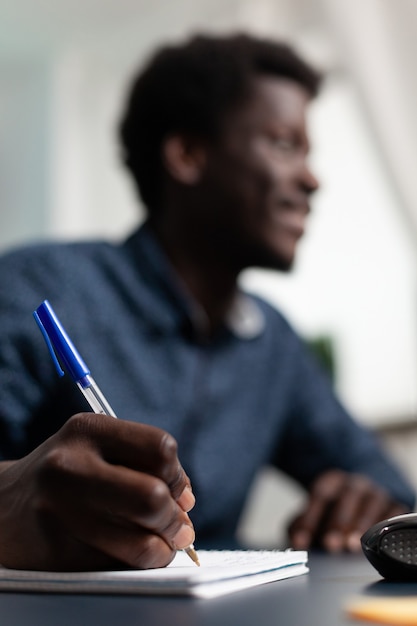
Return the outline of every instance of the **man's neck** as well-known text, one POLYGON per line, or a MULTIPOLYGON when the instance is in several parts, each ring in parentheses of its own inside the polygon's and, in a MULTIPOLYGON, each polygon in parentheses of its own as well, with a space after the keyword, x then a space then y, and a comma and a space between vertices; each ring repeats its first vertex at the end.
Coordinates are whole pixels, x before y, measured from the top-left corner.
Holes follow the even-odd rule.
POLYGON ((170 232, 168 236, 164 229, 152 224, 152 228, 155 236, 181 279, 194 299, 204 311, 208 319, 210 330, 213 331, 221 325, 236 296, 238 273, 232 270, 226 266, 210 252, 206 251, 194 241, 189 242, 185 237, 176 237, 170 232))

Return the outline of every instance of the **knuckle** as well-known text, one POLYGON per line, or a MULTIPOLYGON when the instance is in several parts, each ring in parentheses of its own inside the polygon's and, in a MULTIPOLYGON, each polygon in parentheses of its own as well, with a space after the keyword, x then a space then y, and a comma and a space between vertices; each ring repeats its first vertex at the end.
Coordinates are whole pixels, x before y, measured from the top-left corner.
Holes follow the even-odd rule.
POLYGON ((183 471, 177 455, 178 449, 177 441, 168 433, 164 433, 160 445, 160 450, 162 459, 161 472, 161 477, 167 484, 175 497, 179 496, 186 484, 185 475, 183 471))
POLYGON ((170 465, 175 462, 177 459, 178 445, 174 437, 167 432, 163 432, 161 438, 159 450, 161 455, 161 459, 165 464, 170 465))
POLYGON ((184 489, 187 482, 185 478, 185 475, 180 465, 178 463, 177 470, 169 482, 169 486, 174 498, 178 498, 181 494, 184 489))
POLYGON ((144 492, 144 514, 148 522, 153 525, 157 524, 160 519, 164 517, 166 511, 166 507, 171 503, 171 497, 168 488, 164 482, 156 478, 151 478, 148 480, 148 484, 144 492))
POLYGON ((34 508, 39 515, 46 516, 45 519, 50 515, 55 515, 62 503, 74 489, 74 472, 72 466, 72 462, 67 450, 60 448, 55 448, 47 452, 35 475, 36 487, 33 500, 34 508))
POLYGON ((82 490, 85 485, 87 480, 90 481, 97 475, 97 469, 94 456, 88 453, 87 449, 80 450, 73 446, 62 442, 48 449, 44 454, 35 474, 39 490, 48 493, 54 493, 58 499, 70 489, 75 490, 82 490))
POLYGON ((340 490, 346 478, 346 474, 341 470, 336 469, 327 471, 319 476, 313 485, 312 494, 316 497, 326 500, 332 498, 335 492, 340 490))
POLYGON ((355 491, 359 496, 368 497, 372 499, 380 499, 385 497, 384 489, 375 482, 369 477, 362 474, 353 473, 350 477, 350 483, 349 485, 352 491, 355 491))
POLYGON ((64 474, 68 471, 68 461, 65 449, 61 447, 57 447, 48 451, 45 455, 38 473, 38 481, 43 485, 47 485, 61 479, 64 474))
POLYGON ((62 430, 64 435, 74 438, 82 438, 90 436, 92 431, 97 431, 100 427, 100 421, 94 413, 87 412, 85 413, 79 413, 71 416, 65 424, 62 430))
POLYGON ((50 450, 45 454, 41 463, 35 475, 36 487, 32 501, 34 510, 40 520, 47 521, 54 513, 61 494, 65 491, 67 483, 68 469, 68 464, 66 451, 61 448, 55 448, 50 450))

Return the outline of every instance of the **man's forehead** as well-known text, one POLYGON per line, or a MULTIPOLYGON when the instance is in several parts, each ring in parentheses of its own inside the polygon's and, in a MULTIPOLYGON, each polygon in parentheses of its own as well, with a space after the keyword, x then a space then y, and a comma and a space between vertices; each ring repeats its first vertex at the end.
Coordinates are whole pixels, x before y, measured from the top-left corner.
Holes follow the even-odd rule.
POLYGON ((311 101, 311 96, 307 89, 300 83, 293 79, 283 76, 267 74, 257 74, 251 79, 250 88, 248 94, 250 99, 255 100, 274 101, 276 104, 289 102, 294 103, 299 103, 299 106, 305 106, 311 101))
POLYGON ((254 118, 258 116, 264 119, 268 116, 289 124, 299 124, 304 122, 307 107, 311 100, 311 95, 304 86, 292 79, 283 76, 264 74, 257 74, 251 79, 246 96, 224 115, 228 122, 237 118, 254 118))

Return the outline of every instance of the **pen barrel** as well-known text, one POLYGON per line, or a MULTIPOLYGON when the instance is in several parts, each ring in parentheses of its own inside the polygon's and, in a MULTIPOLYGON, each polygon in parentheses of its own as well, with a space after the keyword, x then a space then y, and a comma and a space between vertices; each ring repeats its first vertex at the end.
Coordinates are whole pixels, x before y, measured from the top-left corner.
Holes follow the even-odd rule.
POLYGON ((87 376, 83 378, 82 382, 77 382, 77 385, 89 404, 94 413, 108 415, 116 418, 116 416, 114 411, 91 376, 87 376))

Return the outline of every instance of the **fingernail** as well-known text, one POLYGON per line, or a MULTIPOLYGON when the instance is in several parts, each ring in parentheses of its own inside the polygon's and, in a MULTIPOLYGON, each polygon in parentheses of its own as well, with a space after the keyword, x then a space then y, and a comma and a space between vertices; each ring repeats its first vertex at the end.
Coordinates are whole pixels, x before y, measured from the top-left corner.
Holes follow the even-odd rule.
POLYGON ((190 487, 186 486, 177 501, 181 508, 186 512, 190 511, 194 507, 195 503, 195 497, 190 487))
POLYGON ((195 533, 193 527, 187 524, 183 524, 174 538, 174 544, 177 549, 183 549, 188 547, 194 542, 195 538, 195 533))
POLYGON ((323 543, 327 550, 331 552, 339 552, 343 550, 344 546, 344 539, 342 533, 335 531, 333 531, 326 534, 323 540, 323 543))
POLYGON ((292 541, 293 547, 297 549, 306 549, 309 547, 311 539, 311 534, 306 531, 297 531, 293 536, 292 541))

